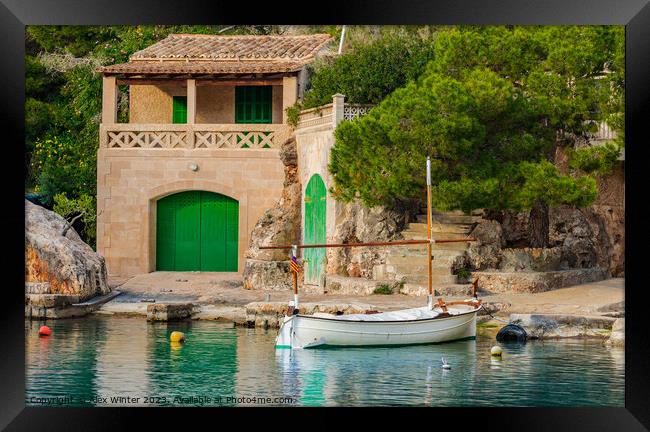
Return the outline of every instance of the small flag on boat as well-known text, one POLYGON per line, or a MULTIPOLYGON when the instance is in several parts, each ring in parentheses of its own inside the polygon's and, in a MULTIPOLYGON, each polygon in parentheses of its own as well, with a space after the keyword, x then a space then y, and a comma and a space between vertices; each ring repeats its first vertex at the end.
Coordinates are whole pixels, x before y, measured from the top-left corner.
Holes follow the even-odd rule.
POLYGON ((292 271, 299 274, 301 269, 296 257, 294 256, 291 257, 290 266, 292 271))

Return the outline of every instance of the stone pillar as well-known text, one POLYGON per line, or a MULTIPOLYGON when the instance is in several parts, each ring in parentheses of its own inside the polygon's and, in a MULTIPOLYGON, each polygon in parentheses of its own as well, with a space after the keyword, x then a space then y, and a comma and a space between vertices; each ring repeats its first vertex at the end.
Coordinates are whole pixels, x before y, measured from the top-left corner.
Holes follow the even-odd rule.
POLYGON ((333 129, 344 119, 344 104, 345 96, 341 94, 337 93, 338 94, 333 95, 333 129))
POLYGON ((196 79, 187 79, 187 122, 188 126, 187 131, 187 144, 188 148, 195 148, 195 135, 194 126, 196 123, 196 93, 196 79))
POLYGON ((296 103, 298 94, 298 81, 296 76, 284 76, 283 79, 283 83, 282 87, 283 91, 283 121, 282 121, 285 125, 287 122, 287 114, 286 109, 292 106, 296 103))
POLYGON ((196 79, 187 79, 187 124, 196 124, 196 79))
POLYGON ((109 125, 117 123, 117 100, 118 100, 116 80, 116 76, 103 76, 102 105, 102 124, 109 125))

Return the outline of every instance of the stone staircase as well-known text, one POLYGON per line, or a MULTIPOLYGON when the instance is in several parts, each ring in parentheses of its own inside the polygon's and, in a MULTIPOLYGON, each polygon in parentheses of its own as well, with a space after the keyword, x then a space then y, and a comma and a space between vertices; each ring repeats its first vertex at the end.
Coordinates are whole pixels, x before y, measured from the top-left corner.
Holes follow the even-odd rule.
MULTIPOLYGON (((427 295, 428 274, 426 263, 426 245, 413 245, 415 246, 393 247, 388 250, 385 269, 386 275, 392 279, 404 282, 403 293, 411 295, 427 295)), ((469 245, 469 242, 433 244, 432 259, 433 286, 436 295, 469 295, 471 291, 471 285, 467 283, 458 283, 457 277, 452 273, 453 263, 460 257, 464 255, 469 245)), ((480 217, 476 216, 465 215, 460 212, 434 213, 432 220, 432 236, 434 240, 451 239, 459 239, 467 237, 480 217)), ((423 240, 427 238, 426 227, 426 215, 419 215, 416 222, 410 223, 407 229, 401 232, 405 239, 423 240)))

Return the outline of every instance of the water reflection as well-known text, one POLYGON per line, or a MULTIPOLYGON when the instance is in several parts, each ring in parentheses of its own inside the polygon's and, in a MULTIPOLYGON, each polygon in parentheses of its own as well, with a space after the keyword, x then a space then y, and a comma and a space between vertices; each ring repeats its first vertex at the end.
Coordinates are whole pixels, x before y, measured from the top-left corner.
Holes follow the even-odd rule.
POLYGON ((41 322, 25 322, 27 357, 27 405, 38 405, 32 398, 71 396, 74 405, 169 405, 180 406, 285 405, 324 406, 344 405, 481 406, 623 406, 624 384, 624 349, 605 346, 601 341, 570 340, 503 344, 503 359, 490 357, 490 349, 495 343, 493 335, 478 334, 477 340, 396 348, 356 348, 297 350, 274 350, 275 330, 233 328, 231 324, 198 321, 153 324, 137 318, 97 318, 49 321, 54 335, 40 338, 37 333, 41 322), (169 335, 176 330, 186 333, 186 343, 170 343, 169 335), (448 371, 441 368, 443 356, 451 367, 448 371))

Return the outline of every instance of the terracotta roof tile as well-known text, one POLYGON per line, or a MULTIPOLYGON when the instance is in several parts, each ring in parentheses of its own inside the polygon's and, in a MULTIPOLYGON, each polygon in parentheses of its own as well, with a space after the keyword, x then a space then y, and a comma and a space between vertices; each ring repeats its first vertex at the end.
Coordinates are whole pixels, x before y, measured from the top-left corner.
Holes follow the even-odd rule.
POLYGON ((187 35, 174 34, 147 48, 133 54, 128 63, 100 67, 98 71, 105 73, 140 73, 144 74, 163 73, 265 73, 298 71, 306 64, 313 60, 317 53, 333 39, 328 34, 322 34, 279 36, 251 36, 187 35))

